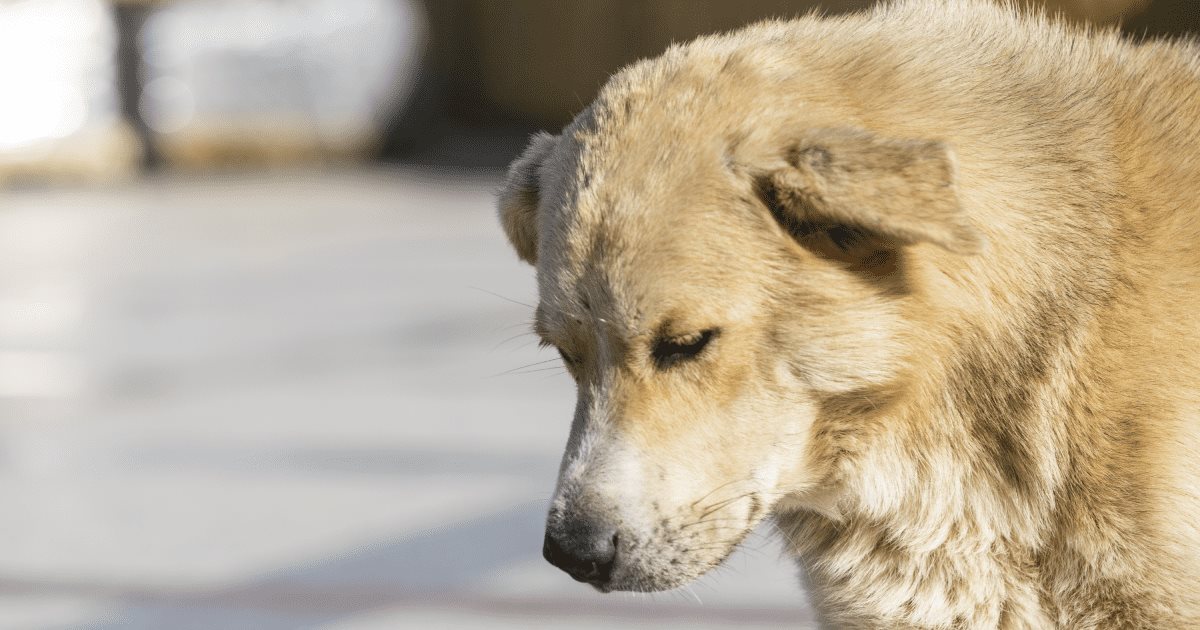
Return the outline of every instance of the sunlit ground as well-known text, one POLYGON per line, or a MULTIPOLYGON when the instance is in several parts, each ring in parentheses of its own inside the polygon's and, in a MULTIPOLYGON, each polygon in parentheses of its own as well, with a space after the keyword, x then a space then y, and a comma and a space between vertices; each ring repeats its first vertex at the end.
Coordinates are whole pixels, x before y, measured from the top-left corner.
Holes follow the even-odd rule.
POLYGON ((553 357, 525 334, 533 292, 533 274, 512 256, 492 216, 493 179, 381 170, 350 173, 155 179, 119 187, 5 192, 0 197, 0 505, 0 628, 281 629, 285 628, 578 627, 803 627, 811 621, 792 567, 764 532, 721 570, 688 590, 651 596, 597 595, 540 559, 542 521, 573 403, 573 387, 554 362, 518 369, 553 357))

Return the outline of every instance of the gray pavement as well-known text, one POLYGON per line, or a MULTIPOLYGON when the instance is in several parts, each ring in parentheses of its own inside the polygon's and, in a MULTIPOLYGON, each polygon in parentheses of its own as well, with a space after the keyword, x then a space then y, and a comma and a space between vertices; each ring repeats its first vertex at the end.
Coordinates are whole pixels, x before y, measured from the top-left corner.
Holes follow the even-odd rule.
POLYGON ((491 178, 379 169, 374 171, 155 179, 118 187, 0 192, 0 506, 0 629, 354 629, 461 627, 812 627, 792 566, 764 530, 722 568, 687 590, 652 595, 596 594, 540 560, 542 521, 573 403, 571 382, 527 334, 534 294, 532 271, 516 262, 492 217, 491 178))

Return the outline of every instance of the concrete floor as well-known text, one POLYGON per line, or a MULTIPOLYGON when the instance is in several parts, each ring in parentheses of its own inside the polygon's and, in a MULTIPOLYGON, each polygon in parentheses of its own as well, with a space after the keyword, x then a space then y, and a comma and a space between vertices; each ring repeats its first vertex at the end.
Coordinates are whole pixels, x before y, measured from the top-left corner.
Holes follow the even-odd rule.
POLYGON ((553 356, 537 349, 526 329, 534 295, 532 271, 516 262, 492 217, 492 179, 395 170, 192 179, 160 178, 127 186, 92 189, 7 191, 0 195, 0 506, 0 628, 222 629, 498 627, 812 627, 791 563, 766 533, 755 537, 721 569, 688 590, 651 596, 597 595, 540 559, 541 525, 573 403, 573 386, 559 370, 505 372, 553 356))

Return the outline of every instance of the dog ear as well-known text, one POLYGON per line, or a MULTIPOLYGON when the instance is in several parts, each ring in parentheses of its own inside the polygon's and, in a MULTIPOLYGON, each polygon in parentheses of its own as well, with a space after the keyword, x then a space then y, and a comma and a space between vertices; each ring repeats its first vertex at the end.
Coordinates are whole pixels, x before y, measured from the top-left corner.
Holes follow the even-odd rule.
POLYGON ((795 237, 823 230, 840 230, 842 234, 870 235, 881 241, 903 246, 928 241, 956 254, 978 254, 986 244, 983 236, 970 222, 961 208, 956 193, 954 156, 945 144, 929 141, 884 139, 858 129, 821 129, 808 132, 786 153, 787 166, 766 174, 759 182, 759 191, 778 221, 795 237))
POLYGON ((521 260, 535 265, 537 256, 537 211, 540 197, 539 184, 541 167, 558 138, 542 131, 532 136, 523 154, 510 165, 505 182, 498 196, 498 211, 500 220, 508 238, 521 260))

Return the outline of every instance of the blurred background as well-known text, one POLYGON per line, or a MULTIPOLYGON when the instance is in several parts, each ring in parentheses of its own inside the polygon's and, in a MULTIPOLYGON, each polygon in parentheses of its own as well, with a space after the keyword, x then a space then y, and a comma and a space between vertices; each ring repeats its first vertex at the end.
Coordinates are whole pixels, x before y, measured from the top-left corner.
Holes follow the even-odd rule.
MULTIPOLYGON (((528 330, 534 291, 532 270, 517 263, 493 218, 493 196, 503 169, 534 129, 559 127, 584 106, 611 72, 670 43, 768 17, 859 9, 869 2, 782 0, 588 0, 190 0, 130 2, 95 0, 0 0, 0 506, 0 629, 222 629, 494 627, 811 627, 813 619, 791 566, 765 528, 722 568, 687 590, 653 595, 597 595, 540 560, 542 522, 572 410, 574 390, 551 352, 538 351, 528 330)), ((1118 25, 1131 38, 1175 36, 1200 29, 1200 8, 1194 0, 1056 0, 1048 4, 1075 19, 1118 25)))

